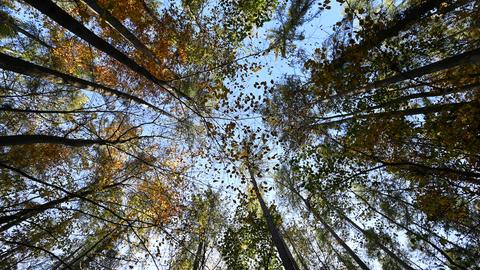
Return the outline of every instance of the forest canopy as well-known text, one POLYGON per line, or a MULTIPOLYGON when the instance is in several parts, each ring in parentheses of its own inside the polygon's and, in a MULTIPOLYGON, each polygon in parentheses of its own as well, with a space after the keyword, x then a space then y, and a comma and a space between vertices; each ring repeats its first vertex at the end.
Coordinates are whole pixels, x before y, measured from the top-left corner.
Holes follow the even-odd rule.
POLYGON ((341 269, 480 269, 480 0, 35 0, 0 0, 0 269, 167 269, 171 270, 256 269, 272 270, 341 269))

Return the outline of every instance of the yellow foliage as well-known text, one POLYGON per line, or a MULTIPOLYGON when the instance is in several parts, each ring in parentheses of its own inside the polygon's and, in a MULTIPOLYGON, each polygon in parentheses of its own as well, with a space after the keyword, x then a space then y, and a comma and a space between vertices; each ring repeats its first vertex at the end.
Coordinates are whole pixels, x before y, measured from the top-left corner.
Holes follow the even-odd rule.
POLYGON ((10 162, 20 168, 29 167, 30 169, 33 165, 33 168, 39 171, 44 171, 51 167, 62 163, 68 160, 72 153, 72 149, 60 145, 52 144, 28 144, 22 145, 12 146, 11 150, 6 155, 4 158, 10 162))
POLYGON ((142 200, 141 204, 144 209, 149 209, 145 212, 152 220, 155 224, 159 224, 167 222, 171 217, 177 215, 180 209, 177 203, 177 195, 173 192, 168 189, 161 181, 157 180, 143 180, 138 186, 138 191, 141 195, 142 200), (149 207, 145 207, 146 204, 149 207))
POLYGON ((421 209, 425 212, 429 220, 436 221, 461 221, 467 219, 469 216, 468 209, 463 206, 459 206, 456 199, 450 197, 443 194, 438 191, 431 191, 428 193, 424 194, 417 197, 417 203, 421 209))
POLYGON ((92 52, 88 46, 75 38, 71 37, 66 39, 63 34, 53 39, 55 43, 55 47, 52 51, 51 57, 57 66, 58 64, 58 68, 69 74, 75 75, 79 75, 88 72, 90 69, 91 64, 93 60, 93 56, 92 52))

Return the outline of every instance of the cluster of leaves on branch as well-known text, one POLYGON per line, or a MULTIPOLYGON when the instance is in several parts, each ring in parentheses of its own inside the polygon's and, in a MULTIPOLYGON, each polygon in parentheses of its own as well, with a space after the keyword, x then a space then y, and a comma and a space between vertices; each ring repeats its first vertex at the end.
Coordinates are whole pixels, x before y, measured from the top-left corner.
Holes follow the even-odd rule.
MULTIPOLYGON (((220 245, 220 251, 225 258, 228 269, 249 269, 253 268, 262 269, 281 269, 281 264, 269 234, 267 224, 263 216, 260 208, 253 194, 249 196, 243 196, 239 199, 240 203, 235 212, 234 223, 230 227, 226 229, 225 234, 220 245)), ((275 218, 277 225, 281 224, 280 217, 277 212, 275 218)), ((270 209, 271 213, 276 213, 273 204, 270 209)))

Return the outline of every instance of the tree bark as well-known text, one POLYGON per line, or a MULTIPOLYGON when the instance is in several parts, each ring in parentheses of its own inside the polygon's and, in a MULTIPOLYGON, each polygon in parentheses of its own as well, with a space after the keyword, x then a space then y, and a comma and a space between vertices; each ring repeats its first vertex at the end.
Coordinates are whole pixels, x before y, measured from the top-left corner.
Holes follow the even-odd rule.
MULTIPOLYGON (((373 237, 375 242, 384 252, 398 263, 405 269, 411 270, 415 270, 414 268, 409 265, 409 264, 399 257, 391 250, 383 244, 375 232, 372 236, 373 237)), ((335 209, 335 211, 341 215, 343 219, 344 219, 367 238, 368 238, 367 232, 352 220, 344 214, 339 211, 339 210, 335 209)))
POLYGON ((465 181, 471 183, 475 184, 479 184, 480 173, 465 171, 458 170, 453 168, 445 167, 433 167, 422 164, 412 162, 408 161, 389 162, 383 161, 378 161, 388 167, 405 167, 410 170, 413 171, 437 173, 456 174, 465 177, 465 181))
MULTIPOLYGON (((308 270, 309 269, 304 259, 303 260, 303 256, 299 253, 290 237, 289 237, 287 233, 285 233, 285 237, 292 247, 293 250, 296 255, 297 255, 298 259, 304 270, 308 270)), ((284 229, 283 229, 284 231, 286 230, 284 229)))
POLYGON ((174 89, 164 81, 157 78, 146 69, 138 64, 136 62, 101 38, 87 28, 50 0, 44 0, 40 1, 36 0, 23 0, 27 3, 44 14, 88 43, 126 66, 133 71, 141 75, 163 89, 176 98, 182 97, 188 100, 192 99, 180 91, 174 89))
MULTIPOLYGON (((400 14, 397 14, 395 19, 388 23, 386 27, 380 26, 381 28, 376 31, 370 31, 374 34, 365 37, 361 43, 349 47, 337 58, 333 60, 331 64, 335 67, 340 67, 348 60, 348 55, 354 52, 364 52, 380 45, 383 41, 396 36, 401 32, 406 30, 417 22, 432 15, 431 11, 439 8, 442 3, 448 3, 443 0, 425 0, 418 4, 410 7, 400 14)), ((469 2, 469 0, 460 0, 448 4, 448 7, 442 9, 440 13, 446 13, 469 2)))
MULTIPOLYGON (((43 204, 34 206, 34 207, 22 210, 14 214, 8 216, 4 216, 0 217, 0 224, 7 223, 0 227, 0 232, 3 232, 40 213, 44 211, 52 208, 60 204, 68 201, 75 197, 75 196, 69 194, 69 195, 63 197, 43 204)), ((85 196, 89 193, 84 193, 85 196)))
POLYGON ((49 49, 52 49, 53 47, 42 40, 37 36, 29 32, 21 27, 17 25, 12 22, 13 23, 9 23, 9 24, 14 30, 18 32, 35 41, 41 45, 49 49))
POLYGON ((251 182, 258 201, 259 201, 265 219, 266 219, 267 223, 273 242, 276 247, 283 265, 286 270, 300 270, 285 242, 274 222, 270 212, 263 199, 260 192, 253 172, 251 167, 248 167, 248 170, 250 177, 251 182))
POLYGON ((159 27, 160 25, 161 27, 162 23, 159 19, 155 13, 155 11, 150 8, 146 2, 145 0, 140 0, 141 3, 143 7, 147 13, 155 22, 159 27))
POLYGON ((125 100, 134 102, 151 108, 167 116, 174 118, 174 116, 160 108, 136 96, 89 81, 66 74, 22 60, 22 59, 13 57, 6 54, 0 53, 0 68, 25 75, 44 79, 53 83, 62 83, 90 91, 100 92, 103 94, 112 95, 125 100))
POLYGON ((480 48, 476 48, 476 49, 452 56, 427 65, 407 71, 400 73, 396 75, 367 84, 349 92, 341 94, 332 95, 321 101, 326 101, 337 98, 341 97, 345 97, 366 92, 373 89, 386 86, 392 84, 398 83, 406 80, 413 79, 426 75, 437 72, 449 69, 463 65, 468 64, 480 64, 480 48))
POLYGON ((72 147, 81 147, 93 145, 107 145, 124 143, 130 141, 131 139, 120 140, 116 140, 112 141, 99 139, 72 139, 58 136, 44 135, 13 135, 9 136, 0 136, 0 146, 9 146, 31 144, 59 144, 72 147))
POLYGON ((288 189, 296 195, 304 204, 309 213, 313 214, 313 215, 327 230, 335 239, 345 250, 354 261, 359 265, 361 269, 365 270, 369 270, 369 268, 358 256, 344 241, 335 231, 320 215, 317 211, 313 208, 309 198, 305 199, 295 187, 290 183, 284 186, 288 188, 288 189))
POLYGON ((393 105, 408 101, 414 99, 443 96, 451 94, 463 92, 476 90, 480 87, 480 83, 474 83, 458 87, 446 88, 440 90, 416 93, 398 97, 378 104, 374 106, 366 108, 356 112, 338 115, 335 115, 327 117, 322 117, 321 120, 325 120, 334 119, 340 117, 345 117, 357 115, 362 115, 361 113, 367 112, 372 110, 384 108, 393 105))
POLYGON ((0 14, 0 22, 1 24, 5 24, 7 25, 15 31, 22 34, 31 39, 35 41, 41 45, 49 49, 52 49, 52 46, 48 44, 41 39, 37 36, 33 34, 22 28, 16 20, 5 13, 6 14, 1 13, 3 14, 0 14))
POLYGON ((365 119, 387 117, 398 117, 418 115, 422 114, 423 115, 434 113, 454 110, 467 105, 478 104, 476 101, 467 101, 463 102, 444 104, 436 104, 425 107, 407 109, 403 110, 393 111, 389 111, 366 114, 361 114, 357 115, 353 114, 348 114, 332 116, 327 118, 320 118, 323 119, 329 119, 343 117, 348 116, 342 119, 325 122, 317 123, 312 125, 313 127, 318 126, 328 126, 345 123, 352 120, 361 119, 365 119))
POLYGON ((352 259, 354 259, 356 263, 360 266, 360 268, 364 270, 368 270, 370 269, 358 256, 344 241, 335 231, 318 213, 312 206, 309 199, 306 199, 302 197, 298 192, 297 194, 304 203, 309 212, 313 214, 318 221, 323 225, 341 246, 342 246, 352 259))
POLYGON ((443 96, 455 93, 463 92, 468 91, 472 91, 477 89, 480 87, 480 83, 473 83, 475 84, 470 84, 459 87, 455 87, 433 91, 417 93, 399 97, 379 104, 379 105, 368 108, 366 109, 368 110, 381 108, 396 104, 414 99, 423 98, 443 96))
POLYGON ((403 167, 413 172, 431 173, 435 173, 454 174, 465 177, 462 181, 474 184, 479 184, 480 173, 472 171, 465 171, 447 167, 441 166, 434 167, 427 165, 406 160, 387 161, 380 157, 370 154, 349 146, 343 144, 334 138, 328 135, 328 133, 323 133, 328 137, 334 142, 338 145, 346 150, 352 151, 366 157, 372 161, 383 164, 374 168, 389 167, 403 167))
MULTIPOLYGON (((89 246, 86 244, 78 249, 64 259, 66 261, 67 261, 71 268, 76 269, 83 269, 82 263, 87 263, 93 260, 88 256, 89 254, 103 250, 106 246, 123 232, 123 230, 120 230, 118 225, 111 230, 107 232, 91 245, 89 246), (82 252, 74 258, 75 253, 79 252, 80 251, 82 252), (86 247, 83 251, 81 250, 86 247), (73 257, 70 261, 69 259, 73 257)), ((61 265, 57 265, 56 269, 66 269, 61 267, 61 265)))
POLYGON ((380 87, 400 82, 405 80, 417 78, 425 75, 444 70, 456 67, 461 65, 468 64, 476 64, 480 63, 480 48, 478 48, 473 50, 449 57, 427 65, 395 75, 385 79, 383 79, 367 85, 361 88, 361 92, 380 87))
MULTIPOLYGON (((119 185, 119 183, 115 183, 113 184, 94 188, 90 187, 81 189, 75 192, 68 192, 66 196, 59 198, 40 205, 36 205, 30 208, 21 210, 12 215, 0 217, 0 224, 5 224, 0 227, 0 232, 3 232, 40 213, 46 210, 53 208, 62 203, 67 202, 75 198, 83 198, 91 194, 115 187, 119 185)), ((17 172, 21 172, 14 168, 0 162, 0 167, 6 168, 17 172)))
POLYGON ((117 31, 126 39, 138 50, 147 56, 157 64, 162 66, 162 61, 157 58, 152 51, 148 48, 127 28, 107 10, 101 7, 96 0, 80 0, 86 4, 96 13, 102 18, 113 28, 117 31))
POLYGON ((402 224, 394 220, 374 207, 362 196, 353 191, 352 192, 356 197, 360 199, 366 204, 368 208, 375 212, 390 222, 403 229, 407 232, 417 236, 427 243, 431 246, 441 254, 447 259, 449 263, 456 266, 460 269, 466 269, 466 268, 456 263, 448 254, 435 244, 425 237, 402 224))
POLYGON ((203 247, 203 240, 200 236, 200 240, 199 243, 197 247, 197 252, 196 250, 194 262, 192 268, 192 270, 200 270, 200 264, 202 255, 203 247))

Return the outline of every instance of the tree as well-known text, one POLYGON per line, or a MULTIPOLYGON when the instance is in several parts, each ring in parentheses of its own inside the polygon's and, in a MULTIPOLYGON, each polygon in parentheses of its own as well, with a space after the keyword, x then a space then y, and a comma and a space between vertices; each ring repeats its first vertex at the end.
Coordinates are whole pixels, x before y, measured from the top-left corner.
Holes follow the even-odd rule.
MULTIPOLYGON (((220 250, 229 269, 249 269, 253 268, 260 269, 282 269, 280 260, 275 252, 274 243, 270 235, 270 230, 266 220, 260 207, 260 203, 256 199, 253 190, 246 199, 243 195, 239 199, 239 205, 235 211, 234 222, 224 233, 221 243, 220 250)), ((279 215, 273 216, 276 224, 280 224, 279 215)), ((268 209, 275 215, 275 206, 273 205, 268 209)))

